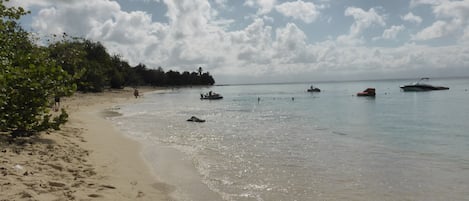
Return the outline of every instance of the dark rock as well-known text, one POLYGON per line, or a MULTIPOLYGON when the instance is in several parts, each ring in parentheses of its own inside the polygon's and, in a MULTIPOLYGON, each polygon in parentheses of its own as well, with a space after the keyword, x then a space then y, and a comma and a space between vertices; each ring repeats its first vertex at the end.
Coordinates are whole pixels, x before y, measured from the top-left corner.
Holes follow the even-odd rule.
POLYGON ((190 117, 192 118, 187 119, 187 121, 196 122, 205 122, 205 120, 199 118, 194 116, 190 117))

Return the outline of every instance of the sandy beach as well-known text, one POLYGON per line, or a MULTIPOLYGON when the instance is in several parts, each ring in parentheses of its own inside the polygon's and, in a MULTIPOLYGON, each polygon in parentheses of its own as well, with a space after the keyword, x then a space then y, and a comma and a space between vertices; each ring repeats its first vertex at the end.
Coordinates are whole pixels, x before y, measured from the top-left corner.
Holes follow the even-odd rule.
MULTIPOLYGON (((119 105, 139 101, 139 99, 133 98, 133 89, 125 89, 93 94, 85 94, 77 93, 71 97, 63 98, 61 107, 65 107, 69 115, 69 122, 61 127, 61 130, 44 133, 33 137, 10 139, 4 134, 0 134, 0 175, 0 200, 37 200, 41 201, 62 200, 170 200, 169 194, 173 188, 166 184, 157 181, 140 154, 141 147, 138 143, 127 138, 117 131, 109 121, 105 119, 106 116, 117 115, 111 110, 119 105)), ((156 89, 139 89, 143 93, 156 89)))

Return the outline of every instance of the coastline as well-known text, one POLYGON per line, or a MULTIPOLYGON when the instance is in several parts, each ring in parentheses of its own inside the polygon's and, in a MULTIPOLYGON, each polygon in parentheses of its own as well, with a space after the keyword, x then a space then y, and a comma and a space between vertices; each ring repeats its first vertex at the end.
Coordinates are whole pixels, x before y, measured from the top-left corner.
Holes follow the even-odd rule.
MULTIPOLYGON (((27 138, 18 138, 13 141, 6 140, 5 135, 0 135, 0 149, 2 156, 0 163, 0 172, 2 176, 0 180, 0 200, 110 200, 171 200, 169 195, 174 187, 158 181, 141 154, 142 147, 138 142, 126 137, 116 129, 110 121, 104 118, 110 115, 107 111, 117 105, 132 103, 140 100, 133 98, 133 89, 122 89, 93 94, 87 94, 77 93, 73 96, 64 98, 62 104, 69 114, 69 121, 58 131, 54 131, 27 138)), ((142 94, 159 89, 152 88, 138 88, 142 94)))

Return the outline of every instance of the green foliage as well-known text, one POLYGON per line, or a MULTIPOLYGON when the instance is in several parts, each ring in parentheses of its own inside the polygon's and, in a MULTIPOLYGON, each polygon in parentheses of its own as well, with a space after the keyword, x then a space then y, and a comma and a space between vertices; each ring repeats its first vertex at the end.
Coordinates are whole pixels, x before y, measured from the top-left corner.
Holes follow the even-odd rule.
POLYGON ((98 42, 96 43, 91 41, 78 38, 70 38, 64 33, 61 40, 54 39, 56 42, 49 45, 50 57, 56 61, 56 63, 61 64, 63 68, 68 74, 72 75, 77 85, 78 90, 86 92, 102 92, 105 86, 109 86, 113 70, 111 59, 111 56, 106 51, 103 45, 98 42))
POLYGON ((85 74, 85 68, 81 67, 85 65, 85 58, 86 52, 83 44, 79 38, 69 38, 65 32, 60 39, 54 35, 52 40, 58 41, 48 46, 49 53, 49 57, 54 60, 57 64, 61 65, 62 69, 64 70, 74 78, 74 80, 77 80, 85 74))
POLYGON ((203 68, 199 67, 197 72, 191 72, 185 71, 181 74, 180 72, 171 70, 165 73, 161 67, 158 67, 158 69, 147 69, 144 64, 140 64, 133 68, 138 78, 142 79, 144 84, 155 86, 173 86, 196 85, 213 85, 215 82, 212 76, 207 72, 202 74, 202 69, 203 68))
POLYGON ((186 71, 182 73, 175 71, 169 71, 165 73, 161 67, 154 69, 148 69, 145 64, 139 64, 133 68, 117 54, 112 56, 107 53, 106 49, 101 43, 79 38, 68 37, 64 32, 61 38, 56 36, 53 38, 55 42, 49 45, 50 58, 55 60, 55 62, 61 65, 64 70, 73 77, 79 91, 88 92, 101 92, 107 87, 119 89, 128 86, 151 85, 151 86, 202 85, 212 85, 215 83, 213 79, 207 72, 203 73, 201 66, 196 71, 191 73, 186 71))
POLYGON ((53 60, 49 58, 47 49, 36 46, 29 38, 29 34, 22 29, 15 21, 22 15, 27 13, 21 8, 6 8, 3 4, 4 1, 0 0, 0 27, 9 27, 6 29, 2 29, 0 33, 0 43, 2 44, 0 52, 0 131, 5 131, 10 132, 14 135, 28 135, 51 128, 58 129, 60 124, 63 124, 67 118, 65 110, 60 115, 51 121, 49 105, 50 100, 55 96, 64 96, 71 95, 76 88, 72 81, 71 76, 67 73, 53 60))
POLYGON ((2 86, 0 97, 1 102, 0 111, 0 130, 4 131, 25 132, 25 133, 42 131, 51 128, 58 128, 57 126, 51 127, 46 126, 55 124, 49 124, 50 100, 55 96, 62 96, 71 95, 75 87, 68 83, 70 79, 66 73, 61 68, 57 66, 42 65, 38 66, 31 64, 32 65, 19 67, 6 67, 6 74, 2 75, 2 82, 6 84, 2 86))
POLYGON ((107 53, 106 49, 101 43, 83 39, 75 38, 66 38, 64 33, 63 39, 53 44, 49 45, 50 53, 50 57, 56 60, 57 63, 61 64, 68 73, 72 75, 76 82, 79 91, 88 92, 99 92, 103 91, 105 87, 109 87, 119 89, 128 86, 150 85, 153 86, 201 85, 213 85, 215 82, 212 76, 207 72, 203 73, 201 66, 196 71, 191 73, 186 71, 182 73, 170 70, 166 73, 160 66, 156 69, 148 69, 145 64, 139 64, 133 68, 117 54, 112 56, 107 53))

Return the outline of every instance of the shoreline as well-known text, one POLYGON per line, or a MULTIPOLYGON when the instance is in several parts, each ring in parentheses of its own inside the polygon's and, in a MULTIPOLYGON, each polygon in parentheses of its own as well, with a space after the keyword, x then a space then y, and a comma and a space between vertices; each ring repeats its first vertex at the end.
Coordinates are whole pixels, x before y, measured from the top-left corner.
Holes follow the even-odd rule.
MULTIPOLYGON (((106 112, 120 104, 130 104, 140 100, 134 98, 132 89, 106 91, 101 93, 90 94, 77 93, 70 97, 63 98, 61 107, 65 108, 69 116, 69 121, 57 131, 52 131, 25 138, 18 138, 10 142, 3 133, 0 140, 2 159, 0 163, 0 189, 1 193, 0 200, 110 200, 172 200, 170 194, 175 188, 159 181, 143 157, 142 153, 143 145, 123 134, 105 117, 112 114, 106 112)), ((156 88, 138 88, 142 94, 159 89, 156 88)))
MULTIPOLYGON (((151 138, 143 138, 127 133, 124 131, 119 131, 122 136, 135 142, 140 146, 139 153, 145 163, 155 178, 160 182, 166 185, 165 192, 170 196, 172 200, 187 201, 214 201, 223 200, 223 198, 217 193, 209 188, 206 183, 203 182, 203 178, 190 156, 180 150, 160 142, 151 140, 151 138)), ((123 114, 119 112, 120 107, 115 107, 113 108, 109 108, 102 112, 115 127, 118 130, 127 124, 125 123, 121 124, 116 122, 115 118, 120 118, 123 114)), ((151 91, 144 94, 157 93, 162 91, 151 91)), ((160 131, 154 131, 153 135, 156 134, 160 131)), ((122 105, 129 105, 126 103, 122 105)))

